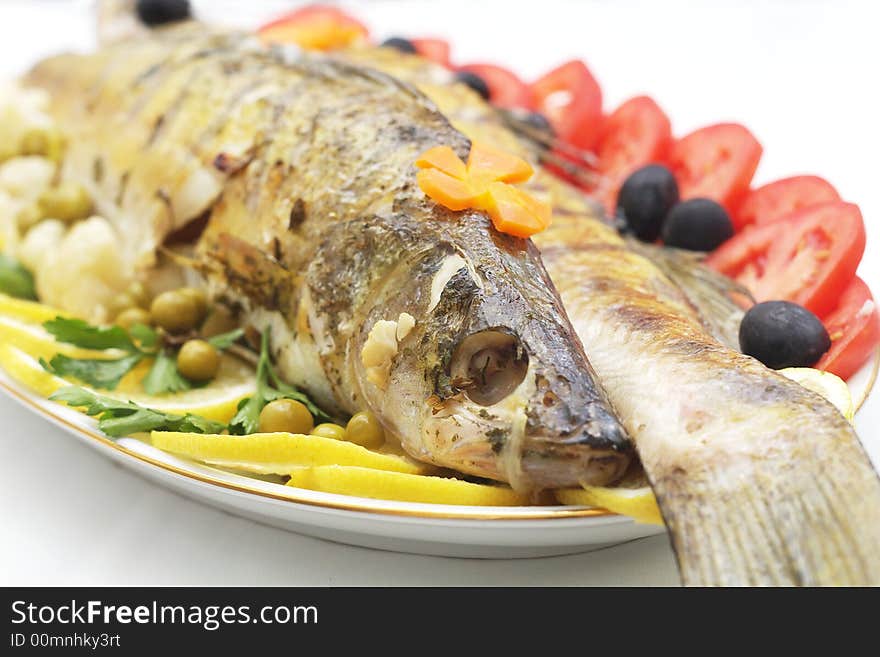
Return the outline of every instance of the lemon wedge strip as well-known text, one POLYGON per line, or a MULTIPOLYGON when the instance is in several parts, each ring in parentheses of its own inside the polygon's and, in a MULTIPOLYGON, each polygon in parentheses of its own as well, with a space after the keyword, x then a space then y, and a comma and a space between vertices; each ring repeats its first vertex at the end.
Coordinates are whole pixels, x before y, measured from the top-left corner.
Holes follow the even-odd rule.
POLYGON ((22 385, 42 396, 47 397, 61 388, 70 385, 69 382, 44 370, 37 360, 28 354, 8 343, 0 343, 0 365, 10 377, 22 385))
POLYGON ((426 471, 426 467, 404 457, 378 453, 352 443, 319 436, 279 432, 275 433, 257 433, 243 436, 154 431, 151 436, 153 445, 160 449, 213 465, 262 474, 290 474, 308 466, 333 464, 354 465, 376 470, 384 470, 408 474, 414 476, 426 471))
POLYGON ((855 408, 849 388, 845 381, 832 373, 812 368, 798 367, 779 369, 779 373, 827 399, 831 403, 850 421, 854 419, 855 408))
POLYGON ((303 469, 292 473, 287 485, 311 490, 377 499, 424 503, 485 506, 517 506, 527 504, 528 499, 507 487, 472 483, 457 479, 432 476, 421 476, 396 472, 381 471, 366 468, 340 465, 328 465, 303 469))
POLYGON ((560 502, 567 505, 576 505, 600 507, 619 514, 631 517, 638 522, 660 525, 664 524, 656 499, 650 487, 633 488, 585 486, 581 489, 561 489, 554 492, 560 502))
POLYGON ((0 293, 0 315, 17 319, 28 323, 39 324, 58 316, 69 317, 70 314, 43 304, 38 302, 20 299, 4 294, 0 293))

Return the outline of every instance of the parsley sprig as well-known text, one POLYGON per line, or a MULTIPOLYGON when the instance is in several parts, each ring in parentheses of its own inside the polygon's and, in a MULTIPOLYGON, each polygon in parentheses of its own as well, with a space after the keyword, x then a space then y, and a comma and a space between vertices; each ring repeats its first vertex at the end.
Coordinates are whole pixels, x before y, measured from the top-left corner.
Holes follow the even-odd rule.
MULTIPOLYGON (((78 347, 95 350, 119 350, 122 354, 114 358, 76 358, 57 353, 48 363, 41 358, 41 363, 46 370, 62 377, 71 377, 97 388, 114 390, 124 376, 146 358, 153 358, 154 362, 142 382, 146 392, 155 395, 185 391, 197 385, 180 375, 173 353, 162 342, 162 337, 156 330, 142 324, 135 325, 128 331, 118 326, 102 327, 92 325, 80 319, 57 317, 44 323, 44 327, 55 339, 78 347)), ((240 328, 208 339, 211 344, 221 350, 229 347, 244 333, 240 328)))
POLYGON ((296 400, 304 404, 315 419, 316 423, 331 422, 333 419, 312 402, 309 397, 294 387, 281 381, 275 372, 271 364, 268 347, 269 339, 269 329, 262 333, 260 355, 257 367, 257 374, 256 391, 254 395, 241 401, 235 414, 228 425, 230 433, 238 435, 248 434, 257 432, 259 424, 259 415, 265 405, 274 400, 285 398, 296 400))
MULTIPOLYGON (((96 350, 120 350, 123 354, 115 358, 76 358, 61 354, 55 354, 48 363, 43 359, 39 361, 46 370, 62 377, 72 377, 95 387, 112 390, 116 388, 120 380, 140 362, 152 354, 139 347, 125 330, 119 326, 105 327, 94 326, 80 319, 59 317, 44 322, 43 327, 58 341, 74 345, 81 348, 96 350)), ((143 327, 147 331, 154 332, 147 327, 143 327)))
POLYGON ((225 428, 224 424, 192 414, 178 415, 143 407, 135 403, 122 401, 99 395, 77 386, 69 386, 60 389, 50 396, 51 400, 64 402, 73 407, 82 408, 89 416, 99 416, 98 428, 111 437, 127 436, 135 433, 153 431, 175 431, 199 433, 219 433, 225 428))

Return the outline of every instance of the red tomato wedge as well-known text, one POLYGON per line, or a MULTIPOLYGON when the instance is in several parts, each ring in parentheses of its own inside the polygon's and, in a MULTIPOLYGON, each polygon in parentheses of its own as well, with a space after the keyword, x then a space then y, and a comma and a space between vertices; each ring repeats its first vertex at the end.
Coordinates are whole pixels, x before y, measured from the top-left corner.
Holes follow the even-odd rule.
POLYGON ((531 108, 532 98, 529 87, 517 76, 512 72, 502 67, 490 64, 475 63, 462 66, 457 70, 472 72, 477 75, 485 81, 489 89, 489 99, 492 104, 503 108, 531 108))
POLYGON ((620 187, 628 175, 637 169, 651 162, 663 162, 672 140, 670 120, 654 100, 646 96, 639 96, 627 100, 604 120, 596 148, 597 160, 597 169, 603 176, 606 182, 597 189, 597 193, 610 213, 614 212, 620 187))
POLYGON ((865 229, 861 213, 856 205, 843 202, 829 202, 797 211, 772 223, 749 227, 726 242, 706 259, 708 265, 738 281, 751 291, 757 301, 787 300, 799 303, 821 317, 836 307, 840 292, 852 281, 865 248, 865 229))
POLYGON ((579 60, 572 60, 552 70, 531 85, 531 89, 534 100, 534 108, 548 118, 558 137, 573 145, 586 150, 593 150, 599 136, 602 124, 602 94, 599 85, 584 63, 579 60))
POLYGON ((318 5, 309 5, 283 15, 259 28, 258 34, 265 43, 293 43, 305 49, 326 50, 346 47, 368 38, 368 30, 363 24, 344 12, 332 6, 318 5))
POLYGON ((419 55, 446 67, 450 67, 450 46, 448 42, 442 39, 432 38, 424 38, 420 39, 411 39, 411 42, 419 55))
POLYGON ((752 190, 745 196, 732 218, 737 229, 750 224, 770 223, 796 210, 825 202, 842 200, 837 190, 828 182, 818 176, 802 175, 782 179, 752 190))
POLYGON ((816 363, 816 368, 831 372, 846 380, 857 372, 870 357, 880 341, 880 314, 867 285, 856 276, 840 297, 839 306, 825 318, 824 323, 832 341, 831 349, 816 363))
POLYGON ((749 130, 740 124, 726 123, 701 128, 676 141, 672 146, 669 156, 669 164, 678 182, 681 199, 704 197, 714 199, 731 211, 746 192, 758 165, 762 152, 762 147, 749 130))

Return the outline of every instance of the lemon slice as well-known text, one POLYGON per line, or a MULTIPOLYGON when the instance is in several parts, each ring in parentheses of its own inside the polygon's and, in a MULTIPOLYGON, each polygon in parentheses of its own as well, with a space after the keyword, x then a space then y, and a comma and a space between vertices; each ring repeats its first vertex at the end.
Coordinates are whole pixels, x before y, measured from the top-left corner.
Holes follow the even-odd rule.
MULTIPOLYGON (((252 368, 246 364, 224 355, 218 375, 209 386, 162 396, 152 396, 142 392, 131 392, 133 388, 141 386, 133 380, 144 373, 149 366, 149 361, 144 361, 121 381, 118 389, 112 391, 96 390, 83 386, 99 394, 116 399, 132 401, 143 406, 170 413, 183 414, 190 413, 221 422, 228 422, 235 413, 240 400, 255 393, 255 379, 252 368)), ((45 371, 35 357, 8 343, 1 343, 0 348, 0 365, 14 380, 37 393, 47 397, 62 387, 70 385, 82 385, 78 382, 66 380, 45 371)))
POLYGON ((19 299, 0 293, 0 315, 13 318, 25 322, 35 324, 41 324, 50 319, 60 316, 69 317, 71 314, 37 302, 19 299))
POLYGON ((308 466, 333 464, 356 465, 368 469, 393 471, 413 476, 426 471, 426 467, 407 458, 377 453, 352 443, 319 436, 279 432, 250 434, 243 436, 154 431, 151 436, 153 445, 157 448, 213 465, 262 474, 289 474, 308 466))
POLYGON ((779 370, 779 373, 796 382, 808 389, 822 396, 835 406, 848 420, 853 421, 855 409, 850 391, 847 384, 840 378, 832 373, 812 368, 799 368, 786 368, 779 370))
POLYGON ((206 386, 166 395, 150 395, 142 391, 141 381, 152 362, 148 360, 144 361, 123 378, 116 390, 110 392, 109 396, 126 399, 142 406, 158 409, 169 413, 184 414, 189 413, 227 424, 235 413, 241 400, 256 393, 256 378, 254 370, 250 365, 224 353, 217 376, 206 386))
POLYGON ((562 489, 555 491, 557 499, 564 504, 600 507, 619 514, 631 517, 638 522, 662 525, 663 521, 656 499, 650 487, 633 488, 584 486, 583 489, 562 489))
POLYGON ((440 504, 488 506, 515 506, 527 504, 528 499, 507 487, 471 483, 457 479, 374 470, 369 468, 338 465, 328 465, 308 468, 293 472, 287 485, 311 490, 377 499, 440 504))

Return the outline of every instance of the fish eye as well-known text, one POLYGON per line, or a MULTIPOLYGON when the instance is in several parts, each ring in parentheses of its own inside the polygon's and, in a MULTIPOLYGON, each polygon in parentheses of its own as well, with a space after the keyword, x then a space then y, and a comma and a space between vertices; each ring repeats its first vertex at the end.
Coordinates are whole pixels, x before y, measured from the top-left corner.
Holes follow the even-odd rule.
POLYGON ((450 370, 453 385, 462 390, 471 401, 482 406, 490 406, 501 401, 517 388, 524 379, 528 368, 528 355, 517 337, 497 329, 488 329, 467 336, 458 345, 453 354, 450 370))

